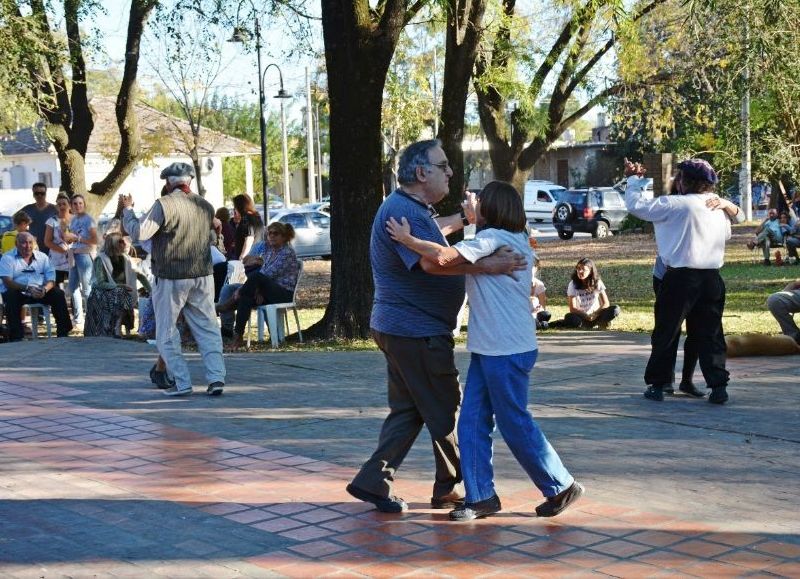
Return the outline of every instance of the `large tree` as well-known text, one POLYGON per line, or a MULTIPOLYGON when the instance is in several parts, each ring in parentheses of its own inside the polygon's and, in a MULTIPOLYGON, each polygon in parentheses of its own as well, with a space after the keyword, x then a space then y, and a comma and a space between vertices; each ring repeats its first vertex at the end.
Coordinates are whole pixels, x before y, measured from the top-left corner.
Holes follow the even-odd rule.
POLYGON ((87 188, 85 173, 85 158, 94 126, 94 114, 89 103, 85 52, 89 43, 81 28, 91 19, 97 4, 84 0, 63 0, 57 8, 63 16, 64 28, 56 27, 55 6, 43 0, 19 1, 6 0, 0 3, 0 36, 4 36, 4 56, 0 65, 6 72, 3 76, 14 75, 19 81, 12 86, 39 115, 43 122, 46 134, 53 144, 61 166, 61 188, 71 194, 88 192, 87 203, 90 212, 98 214, 135 166, 141 154, 141 144, 134 108, 141 40, 146 22, 158 0, 131 0, 129 13, 123 73, 115 105, 115 114, 121 142, 110 171, 103 179, 87 188))
POLYGON ((443 210, 454 210, 460 202, 465 180, 464 155, 462 145, 464 138, 464 131, 467 99, 479 46, 484 30, 483 19, 486 11, 488 0, 448 0, 446 11, 446 44, 440 129, 437 136, 441 140, 454 174, 450 181, 450 194, 447 201, 443 206, 443 210))
POLYGON ((330 300, 323 319, 311 329, 310 334, 322 337, 362 338, 368 336, 373 287, 368 251, 371 222, 383 196, 381 110, 387 73, 402 30, 425 4, 425 0, 384 0, 371 7, 369 0, 323 0, 321 4, 323 33, 326 57, 330 111, 330 175, 332 219, 331 238, 333 255, 330 300))
MULTIPOLYGON (((541 58, 537 59, 534 40, 521 34, 515 0, 503 0, 495 32, 478 57, 475 82, 481 123, 489 143, 493 171, 496 178, 511 182, 520 190, 536 162, 561 134, 594 107, 626 88, 625 82, 600 83, 592 74, 596 67, 618 43, 620 27, 641 18, 666 0, 651 0, 634 8, 631 14, 625 13, 624 2, 617 0, 589 0, 568 2, 561 27, 553 43, 544 47, 541 58), (576 110, 568 108, 571 98, 583 91, 590 94, 576 110), (527 80, 522 73, 527 66, 533 70, 527 80)), ((657 82, 659 76, 638 79, 642 82, 657 82)))

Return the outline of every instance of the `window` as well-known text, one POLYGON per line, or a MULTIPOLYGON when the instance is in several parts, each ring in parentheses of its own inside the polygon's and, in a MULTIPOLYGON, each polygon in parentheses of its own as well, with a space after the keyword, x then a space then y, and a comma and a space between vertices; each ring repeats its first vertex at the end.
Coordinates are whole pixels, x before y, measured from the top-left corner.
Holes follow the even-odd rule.
POLYGON ((619 194, 615 191, 609 191, 605 193, 605 206, 612 208, 624 207, 624 203, 622 199, 619 194))
POLYGON ((52 187, 52 172, 39 172, 38 175, 38 182, 44 183, 48 188, 52 187))
POLYGON ((308 228, 305 215, 300 213, 291 213, 293 214, 288 214, 280 218, 279 221, 285 223, 292 225, 293 229, 308 228))
POLYGON ((320 212, 317 212, 310 214, 311 221, 317 228, 330 229, 330 217, 320 212))
POLYGON ((539 190, 537 196, 537 201, 542 202, 551 202, 552 200, 546 191, 539 190))

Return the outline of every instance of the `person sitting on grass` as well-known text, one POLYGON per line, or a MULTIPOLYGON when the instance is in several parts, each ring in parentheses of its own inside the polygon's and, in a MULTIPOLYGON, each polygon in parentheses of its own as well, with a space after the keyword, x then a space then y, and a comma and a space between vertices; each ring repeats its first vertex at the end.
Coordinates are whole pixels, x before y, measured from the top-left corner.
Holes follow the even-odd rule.
POLYGON ((553 327, 582 328, 591 328, 596 326, 602 329, 606 329, 612 321, 620 315, 622 309, 617 305, 611 305, 606 292, 606 288, 593 261, 588 258, 581 258, 577 263, 567 290, 567 294, 569 302, 569 312, 565 315, 564 319, 550 324, 553 327))
POLYGON ((531 308, 537 330, 548 328, 551 317, 551 313, 546 309, 547 305, 546 287, 541 279, 535 275, 540 268, 540 260, 534 255, 534 261, 535 265, 532 272, 532 281, 530 297, 531 301, 531 308))
POLYGON ((535 364, 538 353, 534 320, 530 314, 530 295, 533 256, 525 230, 526 217, 520 196, 513 186, 505 182, 493 181, 479 193, 476 209, 477 224, 480 230, 474 239, 448 247, 413 237, 409 223, 404 216, 399 224, 393 217, 387 223, 387 230, 393 239, 427 260, 445 268, 478 261, 505 246, 526 257, 528 268, 513 275, 466 274, 466 289, 470 306, 467 345, 471 357, 458 426, 458 435, 462 470, 466 491, 465 503, 448 513, 451 520, 466 521, 491 515, 501 510, 501 503, 494 488, 492 458, 492 432, 496 424, 514 456, 547 500, 535 508, 539 517, 551 517, 560 514, 583 494, 584 488, 574 480, 528 410, 529 374, 535 364))

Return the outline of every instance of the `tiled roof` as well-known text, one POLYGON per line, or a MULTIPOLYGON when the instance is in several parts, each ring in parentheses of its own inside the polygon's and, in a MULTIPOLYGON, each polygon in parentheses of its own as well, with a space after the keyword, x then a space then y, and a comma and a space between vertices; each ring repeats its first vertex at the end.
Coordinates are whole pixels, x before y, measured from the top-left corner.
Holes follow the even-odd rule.
MULTIPOLYGON (((161 112, 141 102, 136 102, 135 108, 144 150, 152 156, 188 156, 189 148, 181 135, 191 135, 189 124, 184 120, 161 112)), ((95 125, 89 143, 89 153, 101 154, 106 157, 113 157, 118 149, 120 140, 115 114, 115 99, 111 97, 94 97, 91 102, 95 125)), ((11 135, 0 136, 0 152, 5 156, 47 152, 51 146, 45 135, 41 121, 36 126, 24 128, 11 135)), ((226 156, 249 155, 259 155, 259 147, 249 142, 203 127, 201 134, 200 154, 204 156, 215 155, 226 156)))

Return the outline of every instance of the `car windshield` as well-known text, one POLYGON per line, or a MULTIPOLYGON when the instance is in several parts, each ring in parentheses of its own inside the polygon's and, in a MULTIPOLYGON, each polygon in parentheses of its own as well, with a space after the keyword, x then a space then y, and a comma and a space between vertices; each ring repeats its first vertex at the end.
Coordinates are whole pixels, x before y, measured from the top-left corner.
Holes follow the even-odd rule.
POLYGON ((563 202, 569 203, 573 205, 584 205, 586 201, 586 197, 587 193, 586 191, 559 191, 558 201, 563 202))

